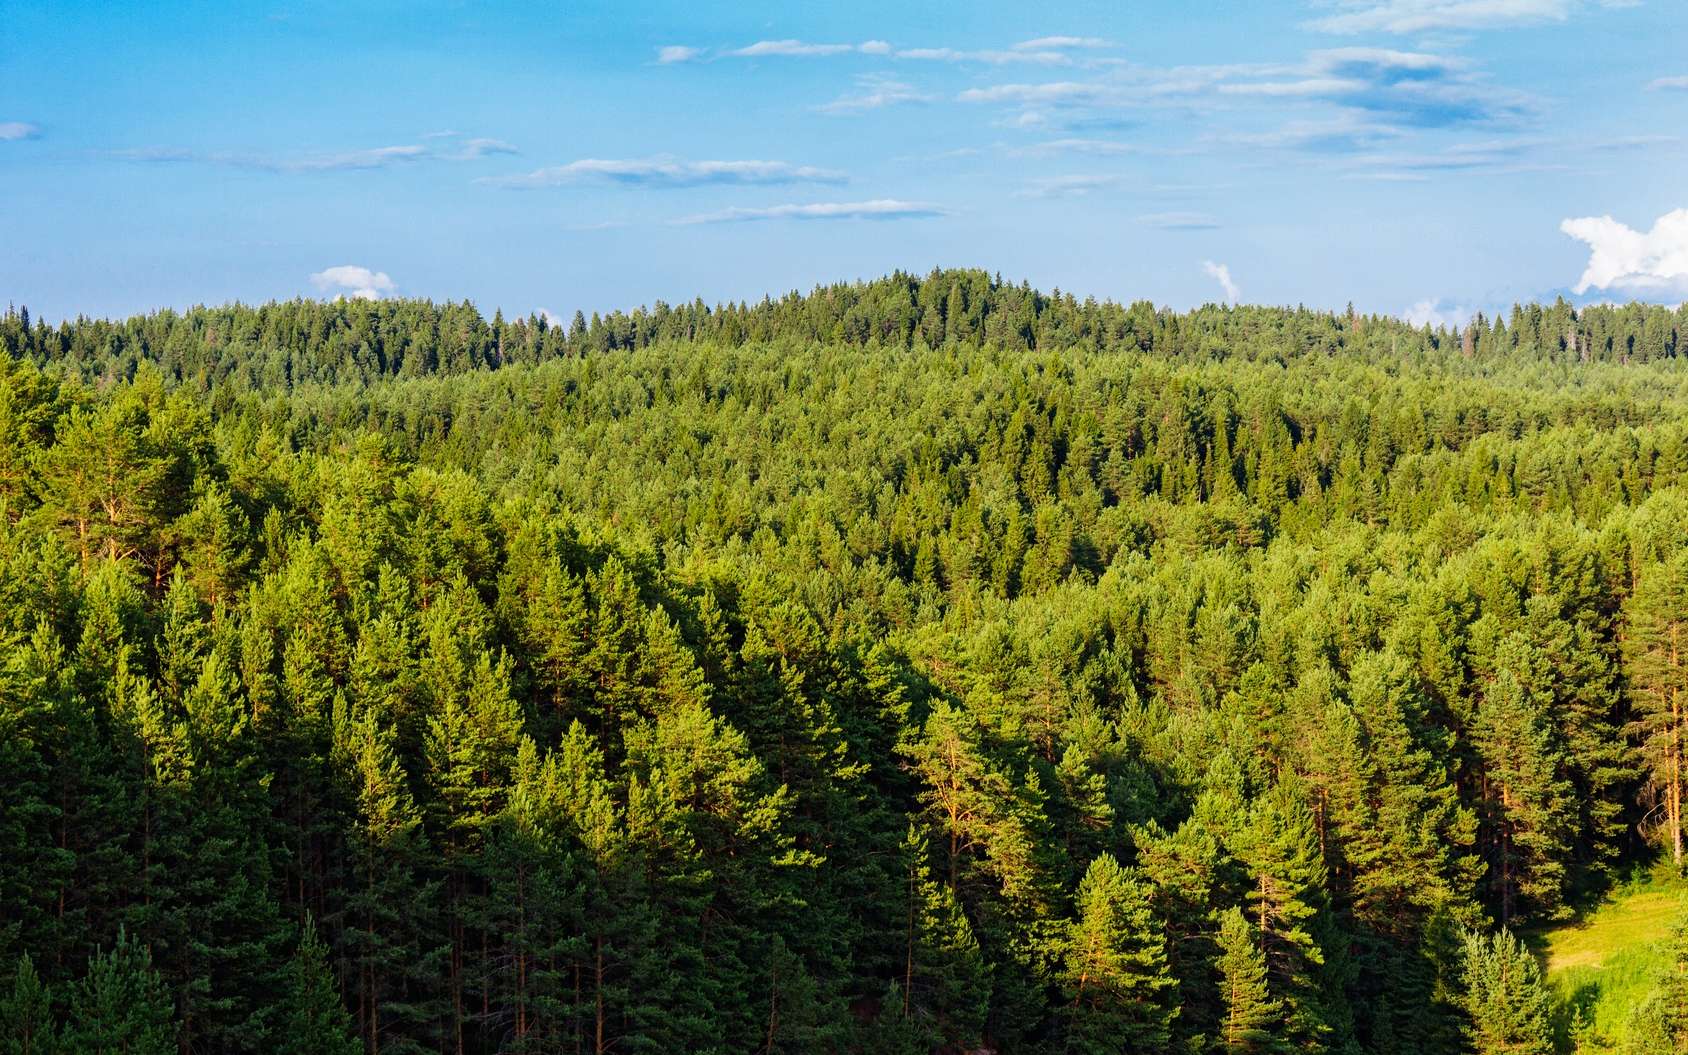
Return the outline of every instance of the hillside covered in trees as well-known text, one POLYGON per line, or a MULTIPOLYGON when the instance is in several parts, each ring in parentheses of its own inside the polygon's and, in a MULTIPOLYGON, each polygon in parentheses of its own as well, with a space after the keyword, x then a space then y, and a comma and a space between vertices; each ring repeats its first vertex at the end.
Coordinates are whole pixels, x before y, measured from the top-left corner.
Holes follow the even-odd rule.
MULTIPOLYGON (((1514 934, 1568 918, 1636 868, 1682 866, 1688 681, 1688 308, 1530 306, 1450 332, 1352 312, 1210 307, 1183 314, 1035 292, 971 270, 827 287, 757 304, 663 306, 588 318, 488 320, 467 303, 304 301, 47 325, 9 311, 0 333, 0 1052, 561 1053, 1427 1053, 1610 1050, 1599 1031, 1555 1019, 1536 962, 1514 934)), ((1688 1045, 1688 930, 1624 1043, 1688 1045)))

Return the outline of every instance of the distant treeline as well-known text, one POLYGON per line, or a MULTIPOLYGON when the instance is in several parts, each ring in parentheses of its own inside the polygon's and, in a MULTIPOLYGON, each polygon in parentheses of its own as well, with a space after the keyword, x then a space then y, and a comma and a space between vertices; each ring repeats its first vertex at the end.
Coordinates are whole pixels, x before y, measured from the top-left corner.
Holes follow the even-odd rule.
POLYGON ((231 379, 253 389, 458 373, 673 342, 701 342, 728 346, 788 342, 912 348, 964 344, 1008 350, 1081 349, 1096 351, 1138 350, 1173 359, 1245 358, 1279 360, 1305 355, 1355 354, 1374 358, 1449 354, 1488 358, 1517 354, 1557 362, 1642 362, 1678 356, 1688 343, 1688 311, 1636 304, 1575 309, 1562 299, 1551 305, 1519 305, 1506 320, 1479 315, 1463 328, 1417 328, 1392 317, 1293 309, 1212 306, 1181 314, 1138 301, 1129 306, 1056 292, 1047 295, 978 270, 945 270, 922 277, 900 272, 871 282, 841 283, 753 303, 656 305, 607 315, 577 313, 566 326, 540 317, 486 319, 472 304, 410 300, 310 300, 161 312, 120 322, 79 318, 54 327, 30 322, 27 310, 9 312, 0 324, 0 345, 17 358, 70 364, 87 377, 128 378, 140 362, 154 363, 171 379, 206 387, 231 379))

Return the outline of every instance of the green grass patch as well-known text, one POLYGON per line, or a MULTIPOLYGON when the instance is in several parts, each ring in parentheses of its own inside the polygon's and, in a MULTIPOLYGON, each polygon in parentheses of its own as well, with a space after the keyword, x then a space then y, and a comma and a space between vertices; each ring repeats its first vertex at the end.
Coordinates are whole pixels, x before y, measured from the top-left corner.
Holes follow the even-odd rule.
POLYGON ((1601 1052, 1623 1050, 1634 1010, 1648 998, 1667 963, 1666 945, 1674 922, 1684 910, 1688 884, 1668 873, 1657 873, 1618 888, 1607 901, 1577 921, 1532 936, 1545 961, 1548 982, 1554 994, 1562 1051, 1601 1052), (1580 1050, 1573 1045, 1569 1029, 1577 1011, 1592 1029, 1580 1050))

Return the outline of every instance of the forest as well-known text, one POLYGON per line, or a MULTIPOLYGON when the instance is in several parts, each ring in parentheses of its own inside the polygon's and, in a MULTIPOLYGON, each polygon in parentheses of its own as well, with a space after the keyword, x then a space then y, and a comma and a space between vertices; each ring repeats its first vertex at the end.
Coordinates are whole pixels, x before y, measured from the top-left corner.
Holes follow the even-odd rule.
POLYGON ((652 1053, 1526 1055, 1688 1051, 1688 908, 1661 939, 1670 954, 1621 1037, 1604 1035, 1550 993, 1531 936, 1576 918, 1630 876, 1682 872, 1688 698, 1688 307, 1528 305, 1453 330, 1347 311, 1209 305, 1186 313, 1040 292, 982 271, 944 270, 829 286, 755 303, 655 307, 569 319, 485 317, 469 302, 309 300, 48 324, 12 308, 0 323, 0 1046, 3 1055, 652 1053))

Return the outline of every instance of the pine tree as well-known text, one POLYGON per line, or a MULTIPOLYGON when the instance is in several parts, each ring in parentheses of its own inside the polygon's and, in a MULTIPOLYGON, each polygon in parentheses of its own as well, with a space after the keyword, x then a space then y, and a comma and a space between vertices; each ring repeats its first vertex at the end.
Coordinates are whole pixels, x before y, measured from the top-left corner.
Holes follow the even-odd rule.
POLYGON ((542 760, 532 740, 522 740, 508 804, 489 829, 483 866, 488 886, 476 924, 492 936, 493 948, 481 966, 487 975, 477 981, 491 996, 491 1013, 480 1025, 487 1035, 508 1037, 507 1048, 516 1053, 562 1051, 573 1039, 569 1028, 574 1012, 570 966, 584 954, 584 895, 580 864, 568 841, 561 773, 552 754, 542 760))
POLYGON ((1564 776, 1564 750, 1547 713, 1546 702, 1529 678, 1527 648, 1514 637, 1502 645, 1501 666, 1485 686, 1470 736, 1483 765, 1478 776, 1482 793, 1481 840, 1489 865, 1489 881, 1503 927, 1532 915, 1553 918, 1562 913, 1572 826, 1571 786, 1564 776))
POLYGON ((110 952, 97 954, 90 960, 88 971, 72 994, 60 1050, 89 1055, 173 1055, 177 1049, 171 999, 164 982, 152 967, 150 952, 121 930, 110 952))
POLYGON ((1283 1039, 1312 1050, 1327 1042, 1339 1026, 1326 999, 1329 969, 1324 939, 1332 927, 1326 908, 1326 871, 1320 852, 1315 821, 1299 787, 1283 781, 1254 803, 1248 826, 1234 837, 1236 855, 1247 867, 1252 880, 1248 895, 1250 919, 1257 927, 1272 995, 1284 1003, 1283 1039))
POLYGON ((1065 1027, 1065 1050, 1098 1054, 1106 1052, 1159 1053, 1166 1049, 1176 1011, 1169 1000, 1176 983, 1168 969, 1161 925, 1151 909, 1149 885, 1141 875, 1121 867, 1111 855, 1104 854, 1091 862, 1076 894, 1078 915, 1070 924, 1063 945, 1064 961, 1060 977, 1064 997, 1070 1001, 1065 1027))
POLYGON ((911 826, 902 848, 907 874, 907 920, 905 950, 898 990, 903 1007, 890 1009, 929 1037, 928 1046, 973 1047, 982 1036, 991 988, 988 970, 971 925, 949 887, 933 880, 927 861, 927 841, 911 826))
POLYGON ((214 608, 230 599, 240 586, 250 559, 247 540, 249 529, 246 517, 223 484, 208 483, 189 511, 177 523, 175 531, 188 578, 214 608))
POLYGON ((393 747, 393 735, 368 711, 338 731, 336 754, 355 788, 356 812, 350 837, 350 888, 346 893, 344 937, 356 984, 358 1030, 370 1055, 409 1055, 427 1050, 444 1011, 436 997, 447 950, 435 930, 439 883, 428 878, 429 845, 393 747))
POLYGON ((161 525, 170 466, 149 431, 148 412, 135 391, 127 390, 108 404, 92 411, 74 410, 58 427, 54 445, 42 453, 38 463, 45 491, 45 505, 67 536, 85 568, 97 555, 113 560, 139 557, 161 525))
POLYGON ((1622 638, 1626 672, 1635 716, 1629 732, 1639 744, 1649 788, 1659 814, 1654 829, 1670 851, 1674 865, 1682 869, 1684 856, 1683 794, 1688 780, 1683 754, 1688 747, 1688 551, 1641 571, 1626 609, 1626 625, 1622 638))
POLYGON ((318 937, 314 920, 307 917, 295 952, 287 968, 279 1002, 279 1017, 274 1050, 282 1055, 358 1055, 361 1048, 354 1036, 352 1019, 341 1001, 329 969, 326 948, 318 937))
POLYGON ((1504 928, 1491 936, 1469 930, 1464 939, 1465 979, 1464 1007, 1469 1018, 1468 1035, 1477 1055, 1549 1055, 1553 1050, 1549 995, 1533 955, 1504 928))
POLYGON ((1220 976, 1220 991, 1223 1003, 1223 1015, 1219 1022, 1217 1041, 1225 1055, 1250 1055, 1288 1050, 1279 1038, 1283 1017, 1282 1004, 1271 996, 1267 966, 1260 948, 1260 936, 1239 909, 1233 908, 1220 913, 1217 940, 1219 956, 1214 966, 1220 976))
POLYGON ((57 1029, 52 1010, 50 992, 37 973, 30 958, 26 955, 19 957, 15 979, 10 992, 0 992, 0 1055, 53 1055, 57 1050, 57 1029))

